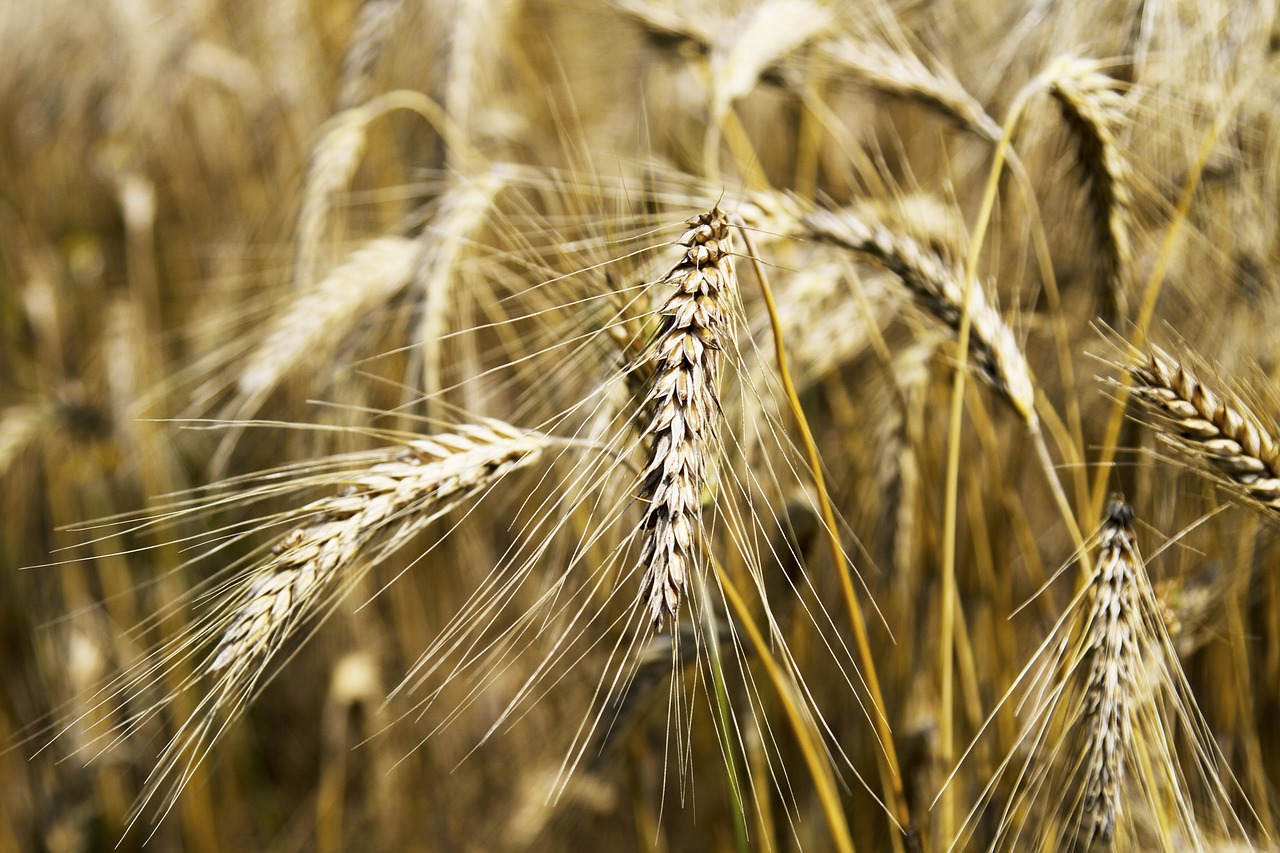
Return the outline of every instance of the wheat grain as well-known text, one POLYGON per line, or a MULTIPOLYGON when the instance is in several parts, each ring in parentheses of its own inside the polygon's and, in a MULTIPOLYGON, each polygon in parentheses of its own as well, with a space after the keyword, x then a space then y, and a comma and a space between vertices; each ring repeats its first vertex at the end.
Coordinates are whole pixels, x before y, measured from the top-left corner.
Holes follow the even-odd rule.
POLYGON ((737 288, 728 218, 717 208, 689 220, 689 228, 678 242, 687 248, 681 260, 660 282, 675 290, 658 312, 663 321, 654 344, 654 378, 644 405, 651 418, 645 433, 652 441, 650 457, 642 479, 641 494, 647 504, 641 525, 644 537, 639 561, 643 571, 640 598, 647 601, 651 622, 660 627, 664 615, 675 618, 690 573, 696 568, 702 494, 707 478, 709 459, 719 441, 720 406, 718 397, 721 351, 732 336, 732 303, 737 288))
POLYGON ((691 45, 700 53, 710 55, 717 70, 713 114, 722 117, 730 101, 746 93, 758 79, 766 78, 802 95, 806 87, 804 72, 825 65, 840 73, 839 81, 852 81, 884 94, 925 104, 964 130, 995 144, 1002 135, 1001 127, 949 69, 931 69, 919 57, 850 35, 819 39, 832 25, 827 10, 806 2, 794 3, 789 0, 760 6, 740 22, 718 22, 693 13, 682 6, 674 8, 640 0, 615 0, 615 7, 640 25, 652 39, 661 44, 691 45), (788 62, 796 48, 812 41, 817 64, 802 61, 788 62), (763 48, 755 44, 765 39, 763 48))
MULTIPOLYGON (((1014 683, 1023 696, 1017 713, 1027 715, 1014 748, 995 772, 998 779, 1019 752, 1022 760, 990 850, 1077 850, 1098 849, 1203 850, 1211 837, 1238 837, 1244 834, 1220 769, 1226 766, 1198 709, 1166 627, 1133 530, 1134 511, 1120 495, 1112 495, 1097 540, 1097 560, 1092 572, 1014 683)), ((994 778, 982 796, 995 790, 994 778)))

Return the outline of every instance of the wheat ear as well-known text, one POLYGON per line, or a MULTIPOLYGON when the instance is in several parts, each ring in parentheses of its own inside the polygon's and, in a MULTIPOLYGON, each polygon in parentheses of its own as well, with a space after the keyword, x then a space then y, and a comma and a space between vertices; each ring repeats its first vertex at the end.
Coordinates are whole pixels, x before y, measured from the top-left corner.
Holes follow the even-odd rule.
MULTIPOLYGON (((905 233, 900 233, 864 212, 845 209, 816 211, 801 217, 802 233, 811 238, 841 247, 889 271, 899 280, 923 309, 955 332, 959 329, 964 306, 963 262, 959 251, 936 240, 925 242, 905 233)), ((983 289, 976 285, 969 290, 968 313, 971 319, 970 356, 988 383, 1006 398, 1029 426, 1038 424, 1034 408, 1034 387, 1030 369, 1011 329, 987 300, 983 289)))
POLYGON ((1214 474, 1219 483, 1242 498, 1273 511, 1280 511, 1280 450, 1273 430, 1237 395, 1205 385, 1190 366, 1153 345, 1140 360, 1126 366, 1134 382, 1134 394, 1154 416, 1150 422, 1160 438, 1202 469, 1214 474))
POLYGON ((1083 715, 1085 737, 1083 768, 1082 828, 1086 848, 1096 840, 1110 844, 1121 808, 1120 792, 1125 770, 1124 756, 1131 739, 1135 679, 1140 663, 1137 641, 1143 630, 1137 602, 1139 561, 1132 524, 1134 510, 1120 498, 1113 495, 1101 532, 1098 559, 1091 585, 1091 605, 1086 623, 1084 659, 1088 666, 1083 715))
POLYGON ((922 103, 949 119, 958 127, 994 144, 1000 140, 1002 128, 951 72, 945 69, 933 71, 916 55, 895 51, 882 45, 849 37, 843 37, 825 42, 819 47, 819 54, 835 67, 859 83, 881 93, 922 103))
POLYGON ((266 336, 249 355, 236 382, 236 398, 232 409, 239 417, 252 413, 289 373, 308 359, 318 362, 329 357, 354 326, 406 287, 416 272, 424 252, 424 242, 389 236, 371 240, 353 251, 321 281, 297 294, 292 303, 275 317, 266 336))
POLYGON ((1064 58, 1058 61, 1049 78, 1049 92, 1059 105, 1064 119, 1078 146, 1078 158, 1087 180, 1090 208, 1098 223, 1110 286, 1109 295, 1115 316, 1122 317, 1128 309, 1127 277, 1133 266, 1132 237, 1133 201, 1129 188, 1130 172, 1129 163, 1117 143, 1116 130, 1122 123, 1121 95, 1116 89, 1117 81, 1097 70, 1094 61, 1064 58))
POLYGON ((312 287, 326 268, 328 260, 324 253, 325 236, 329 233, 333 211, 339 195, 354 177, 364 153, 367 139, 367 127, 375 114, 366 107, 345 109, 330 118, 310 152, 296 227, 296 250, 294 266, 294 282, 305 291, 312 287))
POLYGON ((160 797, 161 815, 171 809, 193 772, 232 719, 241 713, 263 685, 286 642, 316 615, 333 606, 369 567, 390 556, 445 512, 497 483, 504 476, 537 460, 551 438, 490 419, 456 427, 452 432, 404 440, 385 448, 315 460, 301 466, 264 472, 223 500, 243 505, 313 489, 340 489, 333 494, 269 519, 268 524, 293 523, 292 529, 277 540, 269 555, 239 580, 240 587, 183 636, 148 659, 130 682, 142 683, 171 662, 185 660, 192 645, 214 632, 219 637, 211 655, 166 698, 142 711, 126 725, 131 730, 201 682, 208 688, 184 723, 166 745, 131 812, 131 824, 160 797))
POLYGON ((228 671, 232 683, 258 667, 327 594, 350 564, 371 559, 370 548, 376 547, 380 555, 389 554, 438 515, 440 508, 482 490, 513 470, 536 460, 546 440, 542 435, 490 420, 457 428, 455 432, 435 435, 352 457, 361 467, 333 480, 344 487, 338 494, 317 500, 299 511, 307 519, 280 539, 237 603, 208 666, 208 672, 228 671))
POLYGON ((683 258, 660 282, 674 290, 658 312, 662 322, 654 344, 654 377, 643 408, 651 419, 645 433, 651 441, 649 461, 642 478, 641 495, 647 504, 641 526, 644 537, 639 561, 643 571, 640 598, 647 601, 651 621, 659 628, 666 614, 674 620, 691 570, 698 564, 697 540, 701 519, 701 496, 706 483, 709 459, 719 442, 720 403, 718 397, 721 351, 732 335, 731 304, 737 286, 728 218, 717 208, 688 220, 689 227, 678 242, 686 248, 683 258))
POLYGON ((375 72, 387 43, 393 35, 403 11, 403 0, 364 0, 354 22, 346 50, 343 56, 334 108, 335 114, 356 107, 368 100, 372 93, 375 72))

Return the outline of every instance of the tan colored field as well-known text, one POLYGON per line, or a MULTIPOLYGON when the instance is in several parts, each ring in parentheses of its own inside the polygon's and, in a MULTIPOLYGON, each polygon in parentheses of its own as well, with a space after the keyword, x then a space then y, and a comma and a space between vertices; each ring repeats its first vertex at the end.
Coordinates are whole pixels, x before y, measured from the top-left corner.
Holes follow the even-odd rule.
POLYGON ((1227 851, 1276 849, 1280 828, 1280 36, 1275 5, 1257 0, 1054 2, 763 0, 107 0, 0 5, 0 851, 961 851, 1227 851))

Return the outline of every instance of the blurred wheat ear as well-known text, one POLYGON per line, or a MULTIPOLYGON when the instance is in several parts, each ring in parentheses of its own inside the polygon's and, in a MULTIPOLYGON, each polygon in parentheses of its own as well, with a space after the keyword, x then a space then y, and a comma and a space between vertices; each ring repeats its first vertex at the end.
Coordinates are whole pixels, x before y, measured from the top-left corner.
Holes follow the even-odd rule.
POLYGON ((1014 334, 997 311, 991 306, 980 286, 971 287, 966 307, 961 253, 957 248, 940 243, 924 244, 909 233, 894 230, 865 211, 824 211, 809 213, 801 221, 803 232, 808 236, 852 251, 871 263, 881 265, 894 274, 923 310, 954 332, 959 328, 962 314, 967 313, 972 325, 969 348, 971 357, 986 381, 1007 400, 1018 414, 1031 425, 1036 422, 1034 392, 1035 388, 1030 369, 1014 334))

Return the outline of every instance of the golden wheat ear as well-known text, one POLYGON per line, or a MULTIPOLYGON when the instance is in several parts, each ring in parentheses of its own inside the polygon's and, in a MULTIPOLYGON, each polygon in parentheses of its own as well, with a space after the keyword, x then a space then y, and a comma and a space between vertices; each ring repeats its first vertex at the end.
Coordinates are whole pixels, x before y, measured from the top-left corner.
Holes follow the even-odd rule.
POLYGON ((961 129, 994 144, 999 141, 1002 133, 1000 125, 988 115, 979 101, 965 89, 954 73, 945 68, 932 69, 915 54, 895 50, 880 44, 850 37, 838 37, 821 44, 819 54, 839 73, 839 81, 860 84, 877 92, 921 103, 947 118, 961 129))
POLYGON ((1109 311, 1118 319, 1128 316, 1128 280, 1135 262, 1131 235, 1133 228, 1133 199, 1130 187, 1133 177, 1128 159, 1119 144, 1118 137, 1124 126, 1123 95, 1117 90, 1120 82, 1098 71, 1098 63, 1088 60, 1063 57, 1058 60, 1049 76, 1049 92, 1059 105, 1065 124, 1077 142, 1079 163, 1086 179, 1090 211, 1097 225, 1099 246, 1105 260, 1108 285, 1106 295, 1109 311))
POLYGON ((1147 422, 1162 442, 1176 449, 1180 458, 1247 503, 1273 513, 1280 512, 1280 448, 1275 427, 1237 393, 1205 383, 1187 359, 1180 360, 1154 344, 1125 367, 1133 381, 1134 393, 1148 415, 1147 422))
POLYGON ((651 440, 650 456, 642 478, 641 495, 647 505, 640 525, 644 536, 639 560, 642 571, 641 599, 647 601, 651 622, 659 628, 665 616, 675 619, 691 572, 698 566, 702 494, 707 482, 710 459, 718 450, 721 413, 718 391, 723 350, 733 335, 733 303, 737 287, 729 219, 717 208, 688 220, 689 227, 678 241, 685 249, 683 257, 659 283, 675 290, 658 311, 662 323, 654 343, 653 378, 644 406, 651 419, 645 433, 651 440))
POLYGON ((1247 836, 1235 810, 1241 793, 1200 712, 1169 635, 1137 542, 1134 511, 1121 495, 1112 494, 1096 537, 1096 558, 1091 571, 1001 703, 1019 694, 1015 712, 1023 719, 1017 737, 972 811, 954 849, 969 839, 979 815, 997 820, 989 849, 1005 851, 1208 850, 1215 842, 1247 836), (983 815, 1001 787, 1008 789, 1004 805, 983 815))
POLYGON ((269 553, 233 584, 229 596, 172 647, 162 646, 128 677, 128 686, 154 678, 157 672, 189 657, 193 645, 217 637, 212 653, 177 690, 142 714, 157 714, 180 693, 204 684, 204 695, 165 748, 134 809, 133 821, 158 800, 160 813, 166 813, 212 745, 280 667, 281 654, 293 637, 326 613, 351 589, 364 571, 393 554, 445 512, 492 487, 509 474, 538 460, 550 438, 494 420, 483 420, 430 436, 406 437, 400 443, 370 451, 314 460, 282 484, 291 472, 287 468, 240 480, 236 498, 247 505, 283 494, 329 488, 336 492, 264 521, 263 527, 292 522, 292 528, 276 540, 269 553))
POLYGON ((1134 511, 1119 495, 1112 495, 1101 532, 1097 565, 1091 586, 1092 603, 1086 620, 1084 661, 1087 669, 1083 716, 1084 744, 1082 762, 1084 773, 1081 804, 1081 829, 1086 849, 1096 841, 1109 845, 1114 838, 1117 819, 1122 807, 1120 792, 1124 782, 1126 750, 1132 736, 1133 695, 1140 662, 1136 645, 1140 636, 1137 573, 1142 570, 1132 526, 1134 511))

